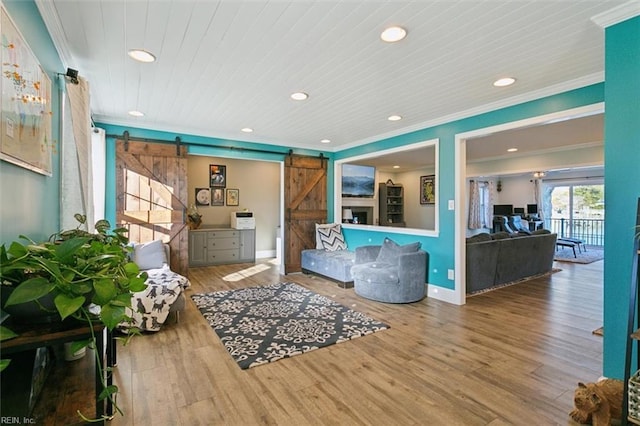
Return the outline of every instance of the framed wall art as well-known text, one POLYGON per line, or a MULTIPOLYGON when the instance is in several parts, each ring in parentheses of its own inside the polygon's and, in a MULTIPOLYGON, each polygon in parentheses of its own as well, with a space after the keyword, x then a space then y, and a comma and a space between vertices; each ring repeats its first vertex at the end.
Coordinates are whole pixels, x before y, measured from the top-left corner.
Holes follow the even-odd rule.
POLYGON ((211 164, 210 167, 210 187, 225 188, 226 186, 226 165, 215 165, 211 164))
POLYGON ((210 188, 196 188, 195 191, 195 197, 196 205, 199 206, 209 206, 211 201, 211 192, 210 188))
POLYGON ((1 103, 0 120, 0 159, 48 176, 52 176, 52 152, 54 148, 52 136, 51 81, 27 43, 11 19, 3 6, 1 10, 1 56, 2 72, 0 76, 1 103))
POLYGON ((436 188, 436 180, 435 175, 420 176, 420 204, 435 204, 436 188))
POLYGON ((211 206, 224 206, 224 188, 211 188, 211 206))
POLYGON ((226 189, 226 205, 229 206, 238 206, 239 204, 239 189, 226 189))

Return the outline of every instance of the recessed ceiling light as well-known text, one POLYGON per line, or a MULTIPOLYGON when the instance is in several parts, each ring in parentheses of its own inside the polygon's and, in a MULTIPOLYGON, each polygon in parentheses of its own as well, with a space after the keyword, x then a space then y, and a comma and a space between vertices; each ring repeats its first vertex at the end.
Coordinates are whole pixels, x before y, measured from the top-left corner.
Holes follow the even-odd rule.
POLYGON ((309 95, 307 93, 301 92, 296 92, 290 95, 291 99, 301 101, 299 100, 304 100, 308 99, 309 95))
POLYGON ((398 26, 393 26, 388 28, 387 28, 381 33, 380 37, 383 41, 391 43, 399 41, 405 38, 408 32, 403 28, 398 26))
POLYGON ((331 142, 331 140, 329 139, 323 139, 319 142, 326 144, 331 142))
POLYGON ((252 133, 254 130, 252 128, 244 127, 246 128, 242 128, 241 131, 247 133, 252 133))
POLYGON ((144 113, 136 110, 132 110, 128 112, 130 116, 140 117, 144 116, 144 113))
POLYGON ((398 115, 392 115, 388 117, 389 122, 390 121, 398 121, 402 119, 402 116, 398 115))
POLYGON ((145 50, 139 49, 133 49, 128 51, 128 55, 135 60, 146 63, 155 62, 156 58, 153 54, 145 50))
POLYGON ((519 150, 516 148, 510 148, 506 150, 509 152, 516 152, 519 150))
POLYGON ((393 167, 394 169, 398 169, 401 167, 398 165, 394 165, 393 167))
POLYGON ((511 85, 515 83, 515 78, 509 77, 504 77, 506 78, 501 78, 497 80, 493 83, 494 86, 499 87, 503 87, 511 85))

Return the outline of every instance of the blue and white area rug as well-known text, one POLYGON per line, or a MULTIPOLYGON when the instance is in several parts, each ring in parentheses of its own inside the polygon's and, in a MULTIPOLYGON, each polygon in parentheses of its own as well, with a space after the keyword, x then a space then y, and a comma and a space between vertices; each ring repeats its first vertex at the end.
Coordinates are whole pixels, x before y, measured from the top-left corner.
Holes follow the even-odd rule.
POLYGON ((323 347, 343 342, 389 328, 389 326, 366 315, 348 308, 328 298, 312 292, 294 283, 278 283, 269 285, 193 295, 192 298, 203 315, 220 338, 227 350, 241 368, 245 369, 301 354, 323 347))

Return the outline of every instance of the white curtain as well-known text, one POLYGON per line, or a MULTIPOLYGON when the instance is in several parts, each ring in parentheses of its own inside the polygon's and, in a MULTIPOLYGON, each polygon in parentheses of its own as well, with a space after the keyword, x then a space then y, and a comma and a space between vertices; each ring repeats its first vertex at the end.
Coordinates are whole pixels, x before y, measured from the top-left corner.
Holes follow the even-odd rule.
POLYGON ((94 222, 105 218, 105 191, 106 187, 105 183, 106 179, 106 137, 105 130, 94 127, 91 134, 91 158, 92 172, 91 176, 92 180, 93 196, 93 206, 94 222))
POLYGON ((481 201, 480 196, 479 183, 475 180, 470 181, 469 203, 468 226, 469 229, 480 229, 483 225, 481 207, 481 201))
POLYGON ((493 208, 495 196, 494 184, 492 180, 487 183, 487 189, 486 193, 487 197, 484 204, 485 205, 484 218, 486 227, 491 229, 493 226, 493 208))
POLYGON ((536 206, 537 204, 538 215, 541 221, 545 218, 544 217, 541 200, 542 200, 541 190, 540 179, 534 179, 534 199, 536 206))
POLYGON ((87 230, 92 231, 96 218, 94 212, 92 149, 92 139, 91 118, 89 100, 89 83, 83 78, 79 76, 77 85, 67 81, 65 95, 63 99, 62 132, 61 201, 60 212, 62 229, 75 228, 78 224, 74 218, 74 214, 78 213, 86 215, 87 230))

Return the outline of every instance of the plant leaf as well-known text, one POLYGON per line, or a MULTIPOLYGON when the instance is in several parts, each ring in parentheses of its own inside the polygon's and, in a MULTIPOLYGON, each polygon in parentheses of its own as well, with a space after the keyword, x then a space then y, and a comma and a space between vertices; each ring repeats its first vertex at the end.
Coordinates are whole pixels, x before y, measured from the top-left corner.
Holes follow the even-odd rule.
POLYGON ((117 294, 117 289, 114 284, 112 279, 102 279, 94 281, 93 286, 95 291, 95 295, 93 299, 94 303, 100 305, 104 305, 114 298, 117 294))
POLYGON ((75 238, 72 238, 64 241, 60 244, 55 245, 55 250, 56 256, 60 262, 67 264, 72 263, 79 248, 88 242, 91 239, 87 237, 79 237, 75 238))
POLYGON ((102 306, 100 315, 103 323, 112 331, 125 317, 125 306, 116 306, 112 304, 108 304, 103 306, 102 306))
POLYGON ((103 389, 99 395, 99 400, 103 400, 112 395, 117 393, 119 388, 115 385, 111 385, 104 388, 103 389))
POLYGON ((74 354, 81 349, 88 346, 92 343, 92 339, 86 339, 88 340, 81 341, 77 341, 71 342, 70 348, 70 352, 74 354))
POLYGON ((74 217, 80 224, 84 224, 86 221, 86 215, 80 214, 81 213, 76 213, 75 215, 74 213, 74 217))
POLYGON ((0 326, 0 341, 2 341, 10 339, 18 336, 16 333, 9 329, 3 326, 0 326))
POLYGON ((111 228, 111 226, 109 222, 105 219, 100 219, 102 220, 97 221, 94 226, 97 231, 101 233, 104 233, 111 228))
POLYGON ((128 293, 122 293, 124 294, 120 294, 114 298, 111 302, 111 304, 115 306, 130 307, 132 306, 131 302, 132 298, 130 294, 128 293))
POLYGON ((7 251, 8 254, 15 258, 21 257, 27 254, 28 250, 25 246, 17 242, 12 242, 8 250, 7 251))
POLYGON ((11 361, 10 359, 0 359, 0 372, 7 368, 9 365, 11 361))
POLYGON ((23 282, 17 287, 13 291, 6 302, 5 306, 20 304, 35 300, 49 293, 54 289, 55 285, 48 282, 48 280, 42 277, 34 277, 23 282))
POLYGON ((54 302, 58 311, 60 315, 63 320, 74 313, 78 311, 83 305, 86 301, 86 297, 82 296, 75 297, 73 298, 65 294, 60 294, 54 298, 54 302))
POLYGON ((125 272, 126 272, 128 276, 135 276, 139 274, 140 270, 137 264, 133 262, 129 262, 124 266, 125 272))
POLYGON ((131 292, 137 292, 144 291, 147 287, 146 283, 145 285, 146 278, 138 277, 134 277, 129 280, 129 288, 131 292))

